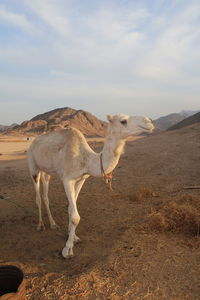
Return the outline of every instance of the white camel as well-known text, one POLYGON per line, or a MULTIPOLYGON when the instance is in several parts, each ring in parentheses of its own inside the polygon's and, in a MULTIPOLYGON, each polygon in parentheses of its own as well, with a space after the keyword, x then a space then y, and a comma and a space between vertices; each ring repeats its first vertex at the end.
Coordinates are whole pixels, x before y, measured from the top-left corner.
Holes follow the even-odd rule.
POLYGON ((121 154, 122 154, 126 138, 131 135, 137 135, 143 132, 152 132, 154 127, 150 119, 145 117, 131 116, 120 114, 114 116, 108 115, 107 118, 109 122, 105 141, 103 149, 101 153, 96 153, 91 149, 82 133, 78 130, 74 128, 63 129, 38 136, 32 143, 28 151, 28 163, 30 172, 36 192, 36 201, 39 211, 39 222, 37 228, 39 230, 45 229, 42 218, 40 188, 40 177, 43 184, 43 200, 46 207, 51 228, 56 228, 57 226, 51 214, 49 206, 48 191, 49 181, 52 174, 57 173, 63 183, 69 204, 68 209, 69 220, 68 231, 68 239, 65 246, 61 252, 64 258, 73 256, 73 248, 74 242, 78 242, 79 238, 75 233, 76 228, 79 223, 80 219, 76 204, 79 193, 85 181, 90 175, 95 176, 102 176, 111 173, 118 163, 121 154))

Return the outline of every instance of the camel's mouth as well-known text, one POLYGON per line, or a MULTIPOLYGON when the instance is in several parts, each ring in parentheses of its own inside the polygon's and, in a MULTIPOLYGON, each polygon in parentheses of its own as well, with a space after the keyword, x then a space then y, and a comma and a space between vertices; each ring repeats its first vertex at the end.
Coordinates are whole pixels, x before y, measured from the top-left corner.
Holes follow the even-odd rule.
POLYGON ((153 124, 149 124, 149 126, 147 127, 145 127, 141 125, 139 127, 145 131, 146 133, 146 131, 151 132, 153 131, 154 127, 154 125, 153 124))
POLYGON ((142 129, 147 130, 149 129, 145 127, 140 125, 139 127, 142 129))

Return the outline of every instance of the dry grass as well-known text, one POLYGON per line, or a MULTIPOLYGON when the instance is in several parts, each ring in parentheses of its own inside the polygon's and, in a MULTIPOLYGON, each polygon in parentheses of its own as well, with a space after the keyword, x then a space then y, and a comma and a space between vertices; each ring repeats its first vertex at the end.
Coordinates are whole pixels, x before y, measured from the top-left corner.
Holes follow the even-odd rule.
POLYGON ((154 196, 154 192, 152 188, 150 187, 140 187, 133 195, 132 197, 131 195, 131 200, 134 201, 139 202, 146 199, 150 197, 153 197, 154 196))
POLYGON ((149 222, 150 228, 160 231, 169 231, 182 233, 199 236, 200 214, 199 205, 196 206, 197 201, 197 197, 192 195, 180 196, 173 200, 170 200, 157 211, 153 211, 149 216, 149 222))

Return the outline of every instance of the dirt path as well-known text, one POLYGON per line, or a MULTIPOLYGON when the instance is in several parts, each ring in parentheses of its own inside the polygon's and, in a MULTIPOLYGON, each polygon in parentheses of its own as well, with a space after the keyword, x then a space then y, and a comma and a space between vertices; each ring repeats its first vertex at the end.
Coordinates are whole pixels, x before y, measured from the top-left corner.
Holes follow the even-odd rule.
POLYGON ((16 160, 21 159, 25 159, 26 155, 26 152, 32 141, 31 140, 27 140, 27 138, 22 136, 23 137, 16 137, 0 135, 0 161, 4 162, 5 161, 16 160))

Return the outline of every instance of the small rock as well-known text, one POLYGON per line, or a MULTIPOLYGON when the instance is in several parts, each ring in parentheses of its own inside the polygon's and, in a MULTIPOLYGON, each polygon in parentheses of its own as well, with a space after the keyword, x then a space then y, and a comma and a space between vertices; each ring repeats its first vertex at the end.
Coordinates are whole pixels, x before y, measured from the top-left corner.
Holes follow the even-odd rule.
POLYGON ((152 197, 159 197, 159 194, 154 192, 152 193, 152 197))

